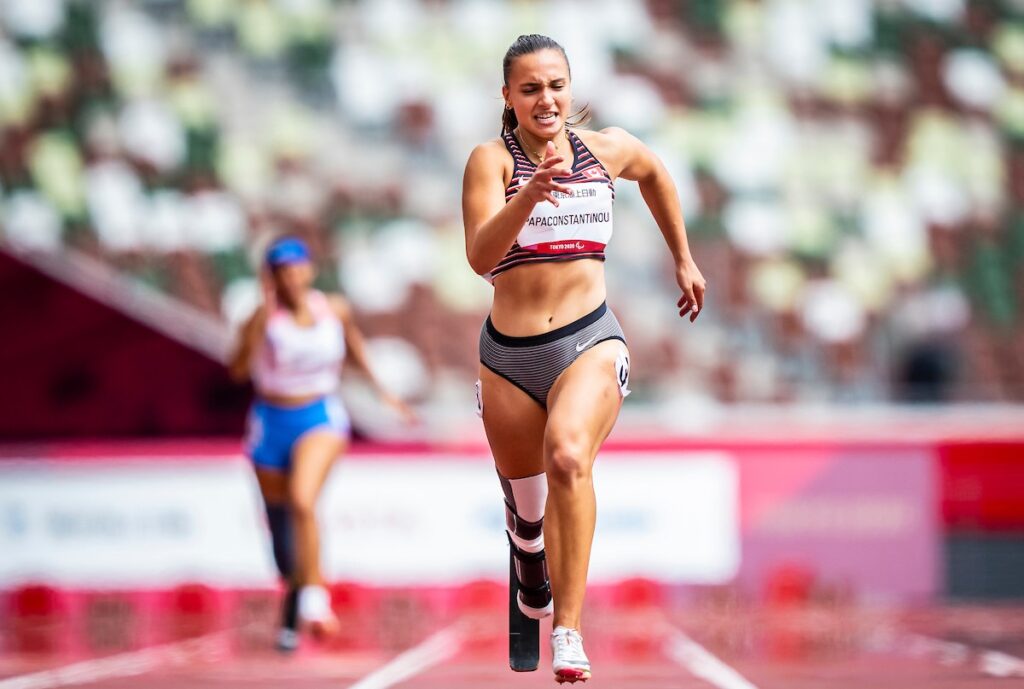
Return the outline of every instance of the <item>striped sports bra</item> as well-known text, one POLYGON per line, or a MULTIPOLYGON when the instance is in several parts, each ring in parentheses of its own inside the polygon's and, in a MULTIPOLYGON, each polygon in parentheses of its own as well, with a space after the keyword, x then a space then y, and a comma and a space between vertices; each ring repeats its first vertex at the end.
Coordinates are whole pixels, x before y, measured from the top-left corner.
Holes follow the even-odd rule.
MULTIPOLYGON (((547 200, 537 204, 504 258, 484 277, 490 281, 505 271, 523 264, 551 261, 565 261, 589 258, 604 261, 604 249, 613 234, 612 211, 615 193, 613 181, 606 169, 572 130, 566 130, 573 152, 572 175, 555 180, 572 188, 570 194, 554 193, 560 205, 556 207, 547 200)), ((513 174, 505 192, 507 204, 529 180, 537 166, 528 158, 512 131, 507 131, 501 136, 514 162, 513 174)))

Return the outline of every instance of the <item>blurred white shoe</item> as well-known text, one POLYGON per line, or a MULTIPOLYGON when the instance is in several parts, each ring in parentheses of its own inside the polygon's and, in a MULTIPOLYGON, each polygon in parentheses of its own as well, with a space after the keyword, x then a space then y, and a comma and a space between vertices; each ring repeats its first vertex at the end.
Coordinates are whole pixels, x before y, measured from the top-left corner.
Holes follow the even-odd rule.
POLYGON ((566 682, 587 681, 591 676, 590 663, 583 649, 582 638, 577 630, 559 626, 551 632, 551 645, 553 660, 553 669, 556 680, 560 683, 566 682))
POLYGON ((330 596, 326 588, 320 585, 305 586, 300 590, 298 602, 298 613, 300 621, 317 637, 334 635, 339 631, 340 623, 330 607, 330 596))
POLYGON ((276 641, 276 647, 279 651, 286 652, 292 652, 298 649, 299 645, 299 634, 296 630, 283 627, 278 630, 276 641))

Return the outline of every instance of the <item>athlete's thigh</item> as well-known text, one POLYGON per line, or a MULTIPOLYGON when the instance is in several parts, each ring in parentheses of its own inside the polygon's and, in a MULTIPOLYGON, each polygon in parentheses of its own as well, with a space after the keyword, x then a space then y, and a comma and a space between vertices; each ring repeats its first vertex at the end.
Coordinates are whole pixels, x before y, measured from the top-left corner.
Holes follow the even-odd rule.
POLYGON ((293 502, 301 501, 308 505, 315 501, 334 462, 347 446, 347 440, 332 429, 318 429, 306 433, 297 440, 292 450, 292 465, 289 483, 289 496, 293 502))
POLYGON ((592 347, 573 362, 556 380, 548 396, 548 419, 545 440, 549 448, 555 443, 568 443, 587 452, 591 461, 615 424, 621 406, 624 381, 620 381, 621 356, 627 353, 625 344, 618 340, 608 340, 592 347))
POLYGON ((485 431, 498 471, 504 478, 518 478, 535 475, 543 471, 543 443, 547 414, 543 408, 520 388, 481 365, 480 370, 482 413, 485 431))
POLYGON ((283 471, 255 467, 255 473, 260 490, 264 500, 268 504, 282 504, 286 502, 288 498, 288 490, 289 476, 283 471))

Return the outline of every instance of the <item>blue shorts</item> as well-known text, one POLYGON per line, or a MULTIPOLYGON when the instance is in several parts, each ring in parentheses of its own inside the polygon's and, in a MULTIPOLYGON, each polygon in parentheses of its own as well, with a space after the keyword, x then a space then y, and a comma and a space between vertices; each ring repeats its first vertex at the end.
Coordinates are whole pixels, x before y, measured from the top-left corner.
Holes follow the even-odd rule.
POLYGON ((248 417, 246 439, 246 452, 258 468, 287 471, 291 468, 292 451, 296 443, 308 432, 323 430, 332 431, 344 438, 348 438, 350 431, 349 417, 340 402, 335 397, 327 397, 299 407, 280 407, 258 400, 253 404, 248 417))

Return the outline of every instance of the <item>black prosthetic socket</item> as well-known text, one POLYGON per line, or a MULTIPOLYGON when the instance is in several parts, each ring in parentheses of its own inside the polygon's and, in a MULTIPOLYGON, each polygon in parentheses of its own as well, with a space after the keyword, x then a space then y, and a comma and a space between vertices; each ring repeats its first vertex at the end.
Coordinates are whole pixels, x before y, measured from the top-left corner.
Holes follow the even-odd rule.
POLYGON ((289 584, 282 602, 281 627, 295 631, 298 627, 298 599, 300 588, 293 584, 289 584))
POLYGON ((519 517, 511 503, 506 499, 505 503, 507 535, 514 558, 521 599, 527 605, 534 608, 544 608, 552 601, 545 552, 543 548, 536 552, 530 552, 519 547, 513 538, 512 534, 525 541, 534 541, 543 534, 543 519, 536 522, 529 522, 519 517))
POLYGON ((273 554, 276 565, 282 577, 286 580, 290 580, 295 572, 295 549, 291 517, 287 505, 265 504, 269 529, 271 533, 273 554))
MULTIPOLYGON (((551 603, 552 598, 549 581, 545 552, 543 548, 543 515, 538 521, 530 521, 520 516, 512 481, 498 474, 505 497, 506 528, 515 567, 516 576, 519 586, 519 593, 522 603, 532 608, 543 609, 551 603), (532 544, 541 546, 535 550, 531 548, 532 544)), ((536 506, 536 496, 532 496, 533 503, 536 506)), ((532 478, 543 480, 542 476, 532 478)), ((530 511, 536 510, 527 506, 530 511)))
POLYGON ((548 576, 545 551, 543 549, 538 552, 533 553, 522 550, 513 542, 512 537, 508 536, 515 562, 515 567, 521 599, 527 606, 540 609, 544 608, 550 603, 552 598, 548 576))

